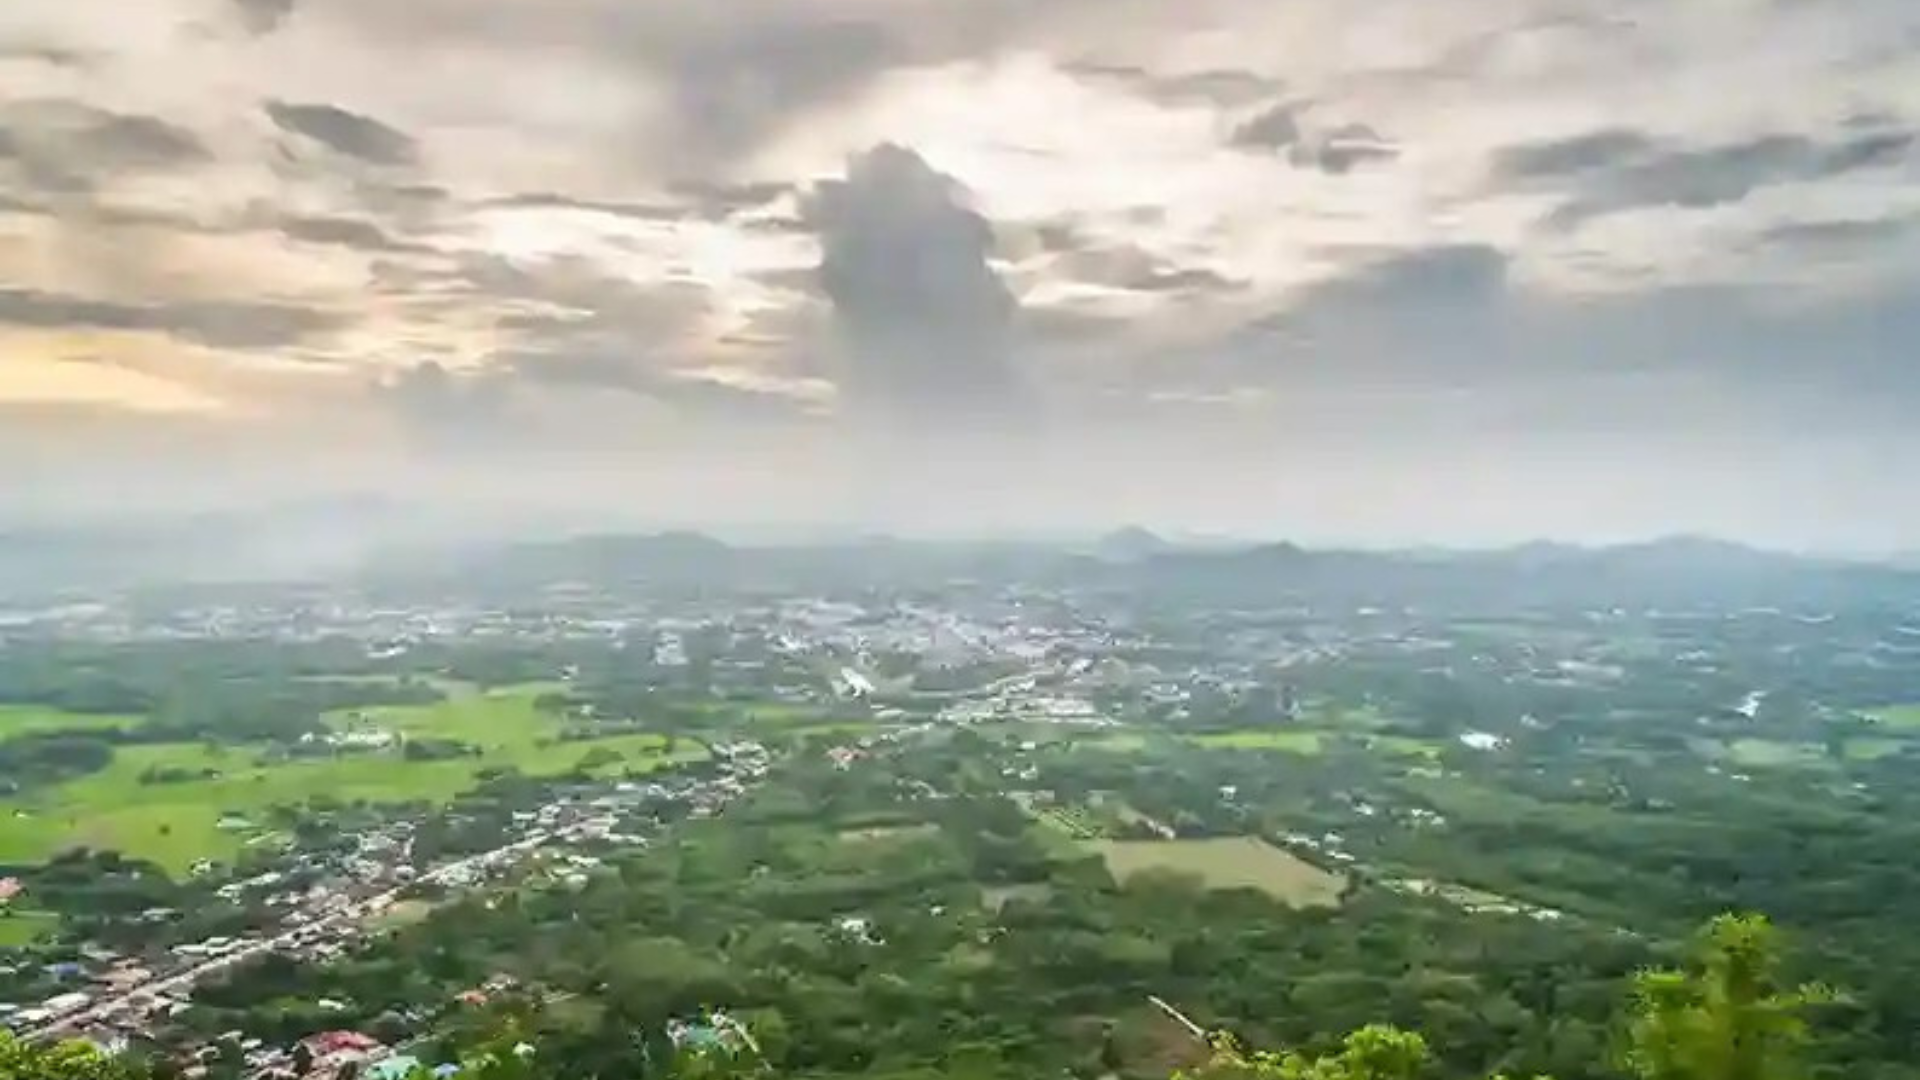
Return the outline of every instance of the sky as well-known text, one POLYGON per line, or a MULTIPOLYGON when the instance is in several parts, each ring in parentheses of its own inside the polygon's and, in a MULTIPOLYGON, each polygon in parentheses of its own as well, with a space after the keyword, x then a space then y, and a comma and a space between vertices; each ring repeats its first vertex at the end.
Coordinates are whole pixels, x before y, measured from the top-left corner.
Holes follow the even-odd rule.
POLYGON ((1920 550, 1920 6, 1908 0, 259 0, 5 0, 0 23, 0 523, 114 519, 376 497, 451 519, 554 526, 860 530, 981 537, 1115 528, 1382 545, 1713 534, 1791 548, 1920 550))

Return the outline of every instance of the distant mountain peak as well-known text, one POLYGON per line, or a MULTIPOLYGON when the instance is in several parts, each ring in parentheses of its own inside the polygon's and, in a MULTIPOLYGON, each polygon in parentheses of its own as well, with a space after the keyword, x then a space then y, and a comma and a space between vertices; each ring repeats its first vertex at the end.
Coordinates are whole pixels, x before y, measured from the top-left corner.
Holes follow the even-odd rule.
POLYGON ((1173 548, 1172 544, 1152 531, 1140 526, 1127 526, 1105 535, 1097 544, 1097 552, 1101 557, 1117 561, 1136 561, 1165 553, 1173 548))

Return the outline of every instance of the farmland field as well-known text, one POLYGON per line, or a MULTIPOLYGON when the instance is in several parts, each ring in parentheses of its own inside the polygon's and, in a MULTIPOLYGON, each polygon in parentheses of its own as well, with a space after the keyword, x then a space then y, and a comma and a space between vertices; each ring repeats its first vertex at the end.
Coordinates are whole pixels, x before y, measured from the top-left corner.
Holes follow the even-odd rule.
POLYGON ((1290 729, 1272 730, 1248 730, 1198 736, 1193 740, 1203 746, 1212 748, 1273 750, 1315 756, 1323 751, 1321 734, 1313 731, 1290 729))
POLYGON ((52 931, 58 926, 58 916, 45 912, 26 910, 8 911, 0 908, 0 948, 18 947, 30 944, 43 935, 52 931))
POLYGON ((1920 704, 1901 704, 1866 711, 1865 715, 1888 728, 1899 728, 1920 730, 1920 704))
POLYGON ((1255 837, 1230 838, 1165 841, 1107 841, 1088 845, 1102 854, 1115 877, 1123 881, 1147 870, 1162 869, 1197 875, 1211 888, 1255 888, 1296 906, 1335 906, 1345 883, 1341 877, 1322 870, 1255 837))
POLYGON ((64 731, 93 731, 117 729, 131 726, 138 721, 133 717, 77 713, 35 705, 9 705, 0 705, 0 741, 30 735, 64 731))
MULTIPOLYGON (((663 736, 645 734, 560 742, 561 720, 534 707, 545 687, 528 686, 419 706, 387 707, 359 711, 352 722, 418 737, 455 739, 478 748, 477 756, 414 762, 390 752, 272 762, 262 761, 258 747, 208 747, 201 743, 125 746, 102 771, 0 806, 0 861, 38 861, 75 844, 109 848, 149 859, 178 875, 200 859, 230 859, 259 833, 267 809, 323 796, 342 801, 446 803, 474 787, 482 770, 511 767, 530 775, 559 775, 575 767, 585 755, 603 748, 621 757, 595 770, 603 775, 654 768, 666 762, 663 736), (211 772, 211 776, 167 783, 143 783, 142 776, 153 769, 211 772), (231 814, 249 820, 249 824, 222 820, 231 814)), ((705 753, 688 739, 676 759, 705 753)))
POLYGON ((1845 756, 1851 761, 1873 761, 1899 754, 1910 746, 1916 746, 1920 744, 1912 741, 1894 738, 1858 738, 1847 740, 1845 744, 1845 756))
POLYGON ((1817 763, 1823 759, 1824 751, 1820 746, 1753 738, 1734 739, 1726 748, 1726 755, 1729 761, 1739 766, 1760 768, 1817 763))

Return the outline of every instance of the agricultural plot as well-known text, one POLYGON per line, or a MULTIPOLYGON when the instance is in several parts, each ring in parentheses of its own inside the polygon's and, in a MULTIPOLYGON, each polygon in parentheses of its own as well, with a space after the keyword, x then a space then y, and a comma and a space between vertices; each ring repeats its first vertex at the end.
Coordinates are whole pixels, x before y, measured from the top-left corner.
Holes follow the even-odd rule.
POLYGON ((1103 841, 1089 845, 1103 856, 1111 873, 1123 882, 1147 870, 1168 870, 1198 876, 1209 888, 1255 888, 1296 907, 1336 906, 1346 883, 1341 876, 1329 873, 1255 837, 1161 841, 1103 841))
POLYGON ((0 948, 14 948, 29 945, 58 928, 59 921, 58 916, 51 913, 32 910, 14 910, 0 909, 0 948))
POLYGON ((1323 738, 1320 732, 1295 729, 1260 729, 1203 735, 1193 739, 1200 745, 1211 748, 1277 751, 1306 755, 1318 755, 1324 751, 1323 738))
POLYGON ((1738 766, 1756 768, 1768 768, 1818 764, 1826 760, 1822 746, 1753 738, 1732 740, 1725 748, 1725 760, 1738 766))
POLYGON ((1920 734, 1920 703, 1888 706, 1865 711, 1864 715, 1888 729, 1903 729, 1920 734))
POLYGON ((481 772, 509 767, 534 776, 560 775, 576 768, 587 755, 603 751, 616 755, 591 771, 602 776, 648 770, 705 753, 697 743, 683 739, 670 759, 662 736, 645 734, 563 742, 561 721, 533 704, 545 687, 522 687, 421 706, 382 707, 335 718, 338 725, 388 730, 413 738, 453 739, 476 748, 476 755, 416 762, 391 751, 280 761, 263 761, 259 747, 208 747, 201 743, 122 746, 105 770, 0 805, 0 861, 34 862, 78 844, 113 849, 151 860, 178 875, 201 859, 228 860, 263 835, 269 810, 318 798, 377 803, 447 803, 476 785, 481 772), (186 778, 162 783, 144 782, 162 771, 186 778))
POLYGON ((77 713, 34 705, 9 705, 0 705, 0 741, 32 735, 60 732, 80 732, 124 729, 138 722, 136 717, 77 713))

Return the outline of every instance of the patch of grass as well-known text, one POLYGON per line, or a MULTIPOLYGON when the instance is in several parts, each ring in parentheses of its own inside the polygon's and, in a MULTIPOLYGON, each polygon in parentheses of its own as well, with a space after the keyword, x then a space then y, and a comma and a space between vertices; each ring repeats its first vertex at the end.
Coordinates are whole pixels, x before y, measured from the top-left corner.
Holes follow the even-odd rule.
POLYGON ((54 913, 25 909, 0 908, 0 948, 17 948, 27 946, 52 933, 59 926, 59 918, 54 913))
POLYGON ((885 825, 840 830, 837 834, 843 842, 866 843, 886 840, 919 838, 929 836, 939 831, 938 825, 919 821, 911 824, 885 825))
POLYGON ((1088 845, 1103 856, 1111 873, 1123 882, 1147 870, 1162 869, 1196 875, 1211 889, 1252 887, 1296 907, 1335 906, 1345 886, 1344 879, 1310 864, 1256 837, 1239 837, 1165 841, 1103 841, 1088 845))
POLYGON ((1324 749, 1321 732, 1293 729, 1272 729, 1229 732, 1198 736, 1193 741, 1210 748, 1266 750, 1308 755, 1319 755, 1324 749))
POLYGON ((1414 757, 1430 760, 1437 759, 1443 751, 1443 745, 1437 741, 1397 735, 1371 735, 1364 737, 1365 744, 1371 749, 1401 757, 1414 757))
POLYGON ((1915 746, 1920 744, 1911 740, 1875 737, 1847 739, 1844 749, 1846 759, 1854 761, 1874 761, 1897 755, 1910 746, 1915 746))
POLYGON ((513 688, 430 705, 383 707, 356 712, 354 723, 380 727, 410 736, 454 739, 478 748, 478 755, 435 761, 406 761, 397 751, 266 763, 257 748, 172 744, 119 747, 108 768, 0 807, 0 861, 35 862, 74 845, 109 848, 150 860, 178 875, 200 859, 227 860, 238 854, 255 831, 219 829, 222 817, 234 813, 262 825, 270 808, 322 797, 348 802, 445 804, 477 785, 481 771, 510 767, 532 776, 554 776, 572 771, 586 755, 605 748, 621 756, 591 771, 604 777, 654 769, 674 760, 703 756, 705 747, 683 738, 672 760, 664 752, 664 736, 644 734, 559 742, 563 721, 533 706, 543 687, 513 688), (150 769, 210 770, 218 775, 176 783, 143 784, 139 778, 150 769))
POLYGON ((381 931, 400 929, 424 921, 433 911, 434 905, 427 900, 400 900, 378 916, 373 922, 374 929, 381 931))
POLYGON ((43 706, 0 704, 0 741, 32 735, 57 732, 118 730, 133 726, 139 722, 137 717, 78 713, 43 706))
POLYGON ((1824 750, 1819 746, 1753 738, 1742 738, 1731 741, 1726 748, 1726 759, 1732 763, 1743 767, 1766 768, 1818 763, 1824 759, 1824 750))
POLYGON ((1863 715, 1888 728, 1894 728, 1920 730, 1920 703, 1887 706, 1864 711, 1863 715))

